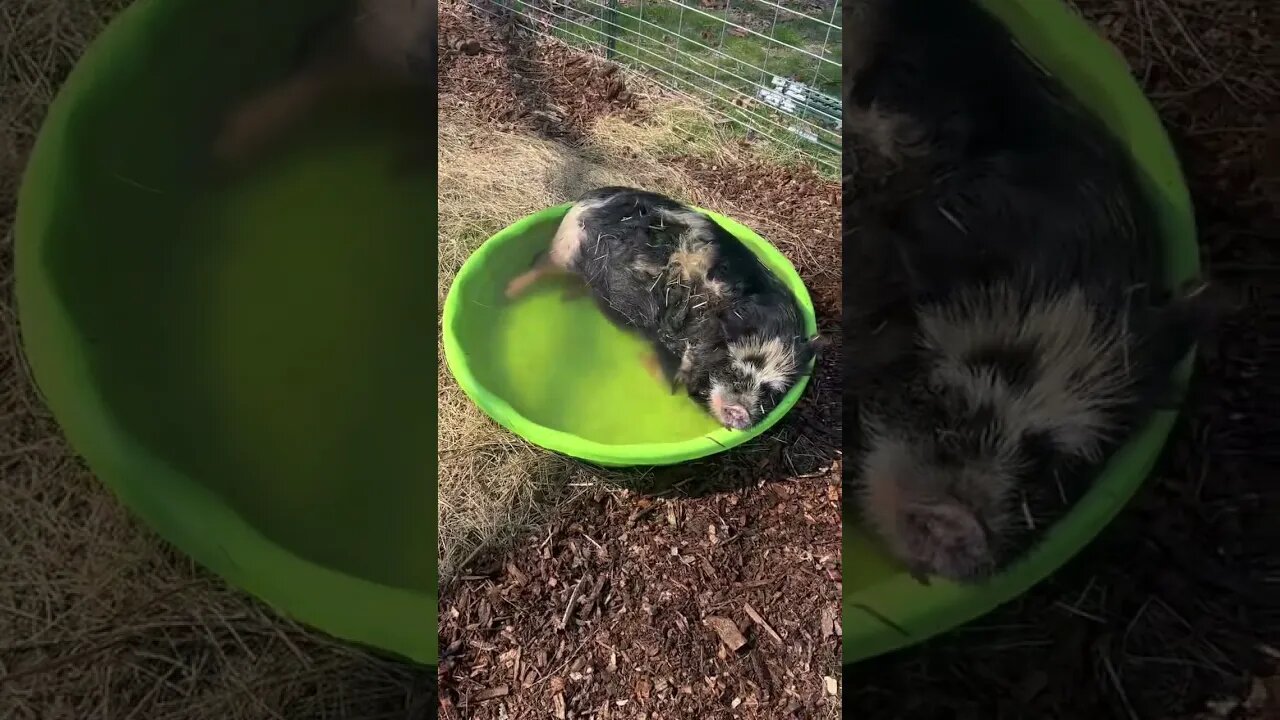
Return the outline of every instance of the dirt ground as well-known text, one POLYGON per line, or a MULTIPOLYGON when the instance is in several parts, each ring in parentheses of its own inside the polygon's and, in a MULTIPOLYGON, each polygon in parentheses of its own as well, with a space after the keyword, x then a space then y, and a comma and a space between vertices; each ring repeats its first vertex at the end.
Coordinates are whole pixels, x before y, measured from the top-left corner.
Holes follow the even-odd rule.
POLYGON ((1075 5, 1124 53, 1169 128, 1179 150, 1196 205, 1205 268, 1240 304, 1198 362, 1194 392, 1161 466, 1126 512, 1074 563, 1021 600, 926 646, 867 661, 846 670, 846 710, 856 717, 973 719, 1269 720, 1280 717, 1280 539, 1275 520, 1280 511, 1276 441, 1280 375, 1276 371, 1280 275, 1280 7, 1270 0, 1201 2, 1173 0, 1076 0, 1075 5))
MULTIPOLYGON (((582 490, 550 520, 503 546, 474 556, 442 595, 440 606, 442 718, 596 717, 600 718, 699 717, 820 718, 838 716, 840 553, 840 352, 838 340, 821 361, 804 399, 780 426, 749 447, 686 466, 643 473, 605 474, 578 466, 566 481, 582 490)), ((442 116, 463 105, 494 132, 520 131, 571 145, 592 145, 593 125, 604 116, 644 125, 660 100, 641 87, 629 87, 622 73, 559 46, 535 44, 451 2, 441 9, 440 103, 442 116)), ((773 239, 789 254, 812 292, 822 331, 839 336, 838 184, 798 167, 783 167, 747 151, 711 157, 675 146, 662 160, 684 179, 700 201, 748 222, 789 228, 791 236, 773 239)))

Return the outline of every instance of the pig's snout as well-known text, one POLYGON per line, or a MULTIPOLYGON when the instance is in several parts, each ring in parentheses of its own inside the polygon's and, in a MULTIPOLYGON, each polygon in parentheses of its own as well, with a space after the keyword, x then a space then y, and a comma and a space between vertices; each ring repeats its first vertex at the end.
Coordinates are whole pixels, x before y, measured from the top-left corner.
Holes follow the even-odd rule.
POLYGON ((739 430, 746 430, 751 424, 750 415, 747 410, 740 405, 717 403, 716 413, 721 422, 728 428, 739 430))

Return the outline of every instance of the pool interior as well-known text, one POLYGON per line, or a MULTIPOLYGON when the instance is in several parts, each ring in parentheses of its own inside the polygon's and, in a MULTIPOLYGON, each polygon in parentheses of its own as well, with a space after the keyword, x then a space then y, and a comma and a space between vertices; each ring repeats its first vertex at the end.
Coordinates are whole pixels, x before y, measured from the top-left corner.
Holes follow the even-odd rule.
POLYGON ((541 281, 518 299, 508 301, 503 293, 507 281, 527 269, 537 253, 548 246, 559 221, 559 216, 530 225, 524 233, 491 239, 484 257, 483 272, 468 274, 454 289, 461 296, 453 326, 458 342, 478 383, 528 420, 548 428, 607 445, 678 442, 703 436, 719 428, 717 423, 682 390, 673 393, 646 369, 642 360, 653 351, 644 340, 611 324, 588 296, 566 297, 570 284, 555 278, 541 281))
POLYGON ((416 98, 386 96, 331 109, 317 116, 262 162, 235 176, 217 176, 206 161, 211 120, 234 94, 288 61, 291 50, 271 43, 327 4, 283 3, 261 12, 259 28, 246 28, 224 9, 190 2, 170 4, 181 26, 208 28, 194 37, 159 36, 119 62, 149 69, 104 78, 80 102, 64 181, 65 211, 56 218, 43 258, 88 348, 86 358, 106 403, 125 432, 173 468, 218 495, 261 533, 300 557, 357 578, 427 593, 435 588, 435 420, 434 175, 429 168, 404 167, 402 158, 419 147, 422 126, 416 98), (214 45, 238 40, 245 52, 219 53, 214 45), (210 43, 204 51, 182 45, 210 43))

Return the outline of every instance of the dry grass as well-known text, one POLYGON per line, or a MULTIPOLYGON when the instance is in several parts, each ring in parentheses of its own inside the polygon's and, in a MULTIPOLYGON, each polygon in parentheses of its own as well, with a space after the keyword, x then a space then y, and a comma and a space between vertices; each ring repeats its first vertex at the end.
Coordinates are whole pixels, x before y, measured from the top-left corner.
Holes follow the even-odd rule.
POLYGON ((0 4, 0 477, 0 719, 157 720, 426 717, 427 677, 422 671, 348 647, 288 621, 194 565, 138 525, 72 454, 41 402, 23 362, 13 298, 13 208, 22 168, 48 103, 85 46, 126 0, 7 0, 0 4))
POLYGON ((0 5, 0 99, 0 185, 0 226, 7 234, 12 215, 12 199, 16 193, 26 153, 34 141, 41 120, 63 79, 84 48, 110 16, 128 4, 128 0, 97 0, 91 3, 80 0, 11 0, 0 5))
MULTIPOLYGON (((624 123, 602 125, 586 148, 578 149, 522 134, 498 132, 455 109, 442 109, 439 121, 439 299, 441 306, 456 273, 468 256, 490 235, 523 216, 573 198, 594 187, 615 184, 646 186, 689 198, 696 190, 683 175, 661 162, 656 153, 639 152, 623 161, 621 155, 607 151, 629 140, 638 140, 636 126, 624 123)), ((532 446, 490 421, 460 390, 444 365, 439 369, 439 576, 446 585, 478 551, 500 546, 574 497, 569 487, 590 483, 602 473, 532 446)))

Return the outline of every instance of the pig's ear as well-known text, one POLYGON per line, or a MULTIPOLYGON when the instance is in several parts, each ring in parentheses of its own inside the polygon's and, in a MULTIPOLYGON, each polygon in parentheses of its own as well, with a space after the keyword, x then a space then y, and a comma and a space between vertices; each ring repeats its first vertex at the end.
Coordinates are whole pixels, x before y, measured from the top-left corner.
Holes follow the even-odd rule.
POLYGON ((1231 294, 1222 285, 1206 279, 1195 279, 1184 284, 1169 306, 1171 310, 1179 314, 1191 337, 1197 342, 1203 340, 1218 327, 1225 317, 1240 310, 1242 305, 1239 299, 1231 294))
POLYGON ((718 320, 721 336, 725 338, 728 342, 737 336, 736 335, 735 330, 732 324, 723 318, 718 320))
POLYGON ((758 325, 758 315, 756 306, 751 302, 736 304, 730 311, 724 314, 719 321, 723 335, 730 343, 749 333, 754 325, 758 325))
POLYGON ((911 361, 918 348, 916 326, 912 323, 890 321, 873 328, 860 328, 858 333, 850 336, 850 346, 855 350, 845 356, 845 368, 849 382, 863 382, 868 378, 911 361))
POLYGON ((907 222, 899 216, 904 210, 896 209, 886 212, 887 217, 878 217, 863 221, 864 227, 854 234, 851 242, 857 247, 845 250, 846 258, 853 255, 855 264, 845 263, 846 277, 853 276, 845 283, 876 296, 886 292, 891 296, 904 292, 909 296, 917 295, 927 289, 930 270, 927 258, 922 257, 915 242, 895 229, 895 223, 907 222))
POLYGON ((829 336, 821 334, 817 334, 800 343, 798 348, 797 357, 797 364, 803 371, 807 369, 810 362, 814 360, 817 356, 828 348, 833 342, 829 336))
POLYGON ((911 296, 919 296, 928 294, 933 288, 933 283, 930 278, 944 272, 943 268, 923 257, 907 240, 901 238, 895 245, 897 256, 897 263, 896 270, 911 296))
POLYGON ((1209 339, 1212 333, 1226 317, 1239 309, 1238 299, 1229 295, 1225 288, 1201 279, 1185 283, 1164 306, 1154 309, 1151 325, 1150 347, 1157 363, 1164 365, 1174 365, 1181 361, 1194 345, 1209 339))

